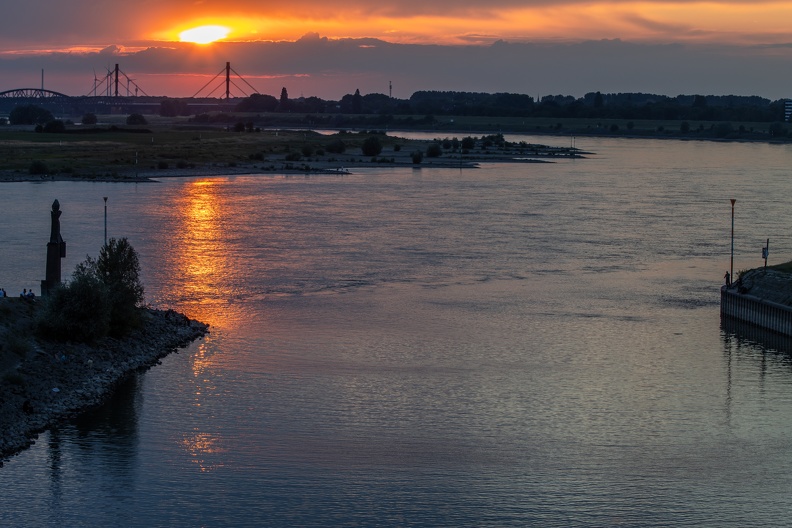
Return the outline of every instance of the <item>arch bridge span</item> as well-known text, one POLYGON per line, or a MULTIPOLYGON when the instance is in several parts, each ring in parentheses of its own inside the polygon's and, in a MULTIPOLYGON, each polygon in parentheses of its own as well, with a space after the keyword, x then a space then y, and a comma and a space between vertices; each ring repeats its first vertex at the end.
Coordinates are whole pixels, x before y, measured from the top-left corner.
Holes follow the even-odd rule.
POLYGON ((0 92, 0 98, 35 99, 64 98, 71 97, 58 92, 39 88, 18 88, 16 89, 8 90, 0 92))

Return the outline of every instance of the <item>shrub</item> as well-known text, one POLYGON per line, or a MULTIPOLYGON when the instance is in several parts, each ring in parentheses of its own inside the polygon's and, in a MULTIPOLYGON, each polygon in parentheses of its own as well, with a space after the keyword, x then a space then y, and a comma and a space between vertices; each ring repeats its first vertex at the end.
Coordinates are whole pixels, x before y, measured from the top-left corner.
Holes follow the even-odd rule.
POLYGON ((29 174, 34 175, 44 175, 49 172, 48 167, 45 163, 39 160, 34 160, 31 164, 29 168, 29 174))
POLYGON ((302 148, 302 155, 306 157, 309 157, 313 155, 313 148, 309 145, 304 145, 302 148))
POLYGON ((96 115, 92 113, 86 113, 86 114, 82 116, 81 123, 84 125, 93 125, 97 124, 98 120, 96 115))
POLYGON ((147 121, 143 115, 135 113, 128 115, 126 122, 127 125, 146 125, 147 121))
POLYGON ((53 120, 46 123, 43 127, 42 131, 45 133, 65 133, 66 129, 65 123, 61 120, 53 120))
POLYGON ((346 148, 346 144, 340 139, 337 139, 326 145, 326 150, 331 153, 339 154, 344 153, 346 148))
POLYGON ((300 153, 296 152, 290 152, 290 153, 286 155, 284 159, 287 161, 299 161, 302 157, 300 153))
POLYGON ((38 320, 39 332, 50 338, 62 341, 91 342, 107 335, 110 329, 111 311, 107 289, 100 279, 87 269, 78 266, 70 282, 52 291, 44 301, 45 305, 38 320))
POLYGON ((411 155, 412 163, 415 164, 419 164, 422 162, 423 158, 423 152, 419 150, 415 150, 411 155))
POLYGON ((364 156, 376 156, 380 154, 383 148, 381 143, 378 137, 374 136, 369 136, 363 143, 361 148, 364 156))
POLYGON ((432 143, 427 147, 426 152, 426 157, 438 157, 442 155, 443 150, 440 144, 436 143, 432 143))
POLYGON ((469 150, 473 150, 475 147, 475 141, 472 137, 468 136, 468 137, 463 138, 461 142, 461 147, 464 149, 469 150))
POLYGON ((23 124, 42 124, 54 119, 54 118, 51 112, 43 108, 32 105, 23 105, 14 107, 9 114, 9 120, 12 125, 23 124))
POLYGON ((164 161, 159 161, 157 165, 157 168, 160 169, 168 169, 169 167, 169 166, 168 162, 164 161))

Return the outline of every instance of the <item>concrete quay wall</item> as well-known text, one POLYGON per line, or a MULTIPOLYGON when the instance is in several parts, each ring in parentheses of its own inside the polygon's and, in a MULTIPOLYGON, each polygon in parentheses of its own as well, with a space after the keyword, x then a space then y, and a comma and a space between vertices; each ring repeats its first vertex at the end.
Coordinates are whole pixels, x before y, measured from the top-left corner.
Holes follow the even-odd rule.
POLYGON ((736 289, 723 286, 721 290, 721 317, 728 317, 751 324, 788 336, 792 336, 792 307, 763 299, 747 294, 741 294, 736 289))

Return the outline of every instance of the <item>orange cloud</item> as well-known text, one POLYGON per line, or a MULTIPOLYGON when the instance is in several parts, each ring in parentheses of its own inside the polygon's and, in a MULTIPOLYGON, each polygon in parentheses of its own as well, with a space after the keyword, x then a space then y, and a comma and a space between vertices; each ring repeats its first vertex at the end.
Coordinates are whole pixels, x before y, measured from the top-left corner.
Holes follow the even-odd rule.
MULTIPOLYGON (((310 31, 332 38, 350 38, 373 37, 404 43, 468 44, 472 42, 489 42, 499 39, 520 41, 541 40, 576 40, 618 38, 626 40, 664 42, 688 41, 777 43, 790 40, 786 22, 792 18, 792 2, 742 2, 630 1, 586 2, 512 1, 489 4, 457 2, 413 2, 372 6, 357 0, 342 0, 342 4, 299 0, 288 5, 288 9, 270 5, 263 11, 258 3, 246 6, 246 2, 235 2, 236 13, 204 13, 186 20, 182 12, 175 26, 165 27, 144 37, 156 40, 177 40, 178 33, 190 27, 211 24, 232 28, 228 40, 245 41, 257 40, 294 41, 310 31), (312 13, 298 16, 294 13, 312 13)), ((161 16, 157 20, 168 20, 168 16, 161 16)))

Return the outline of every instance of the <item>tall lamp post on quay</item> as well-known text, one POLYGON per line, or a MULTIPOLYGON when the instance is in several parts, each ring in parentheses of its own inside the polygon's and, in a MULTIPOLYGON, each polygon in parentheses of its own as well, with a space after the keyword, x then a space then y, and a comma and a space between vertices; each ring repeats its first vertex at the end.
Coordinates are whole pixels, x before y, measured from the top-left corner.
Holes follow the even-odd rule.
POLYGON ((731 199, 731 254, 730 271, 730 275, 732 281, 734 276, 733 273, 734 247, 734 208, 736 199, 731 199))
POLYGON ((107 203, 108 197, 103 197, 104 203, 104 244, 107 245, 107 203))

